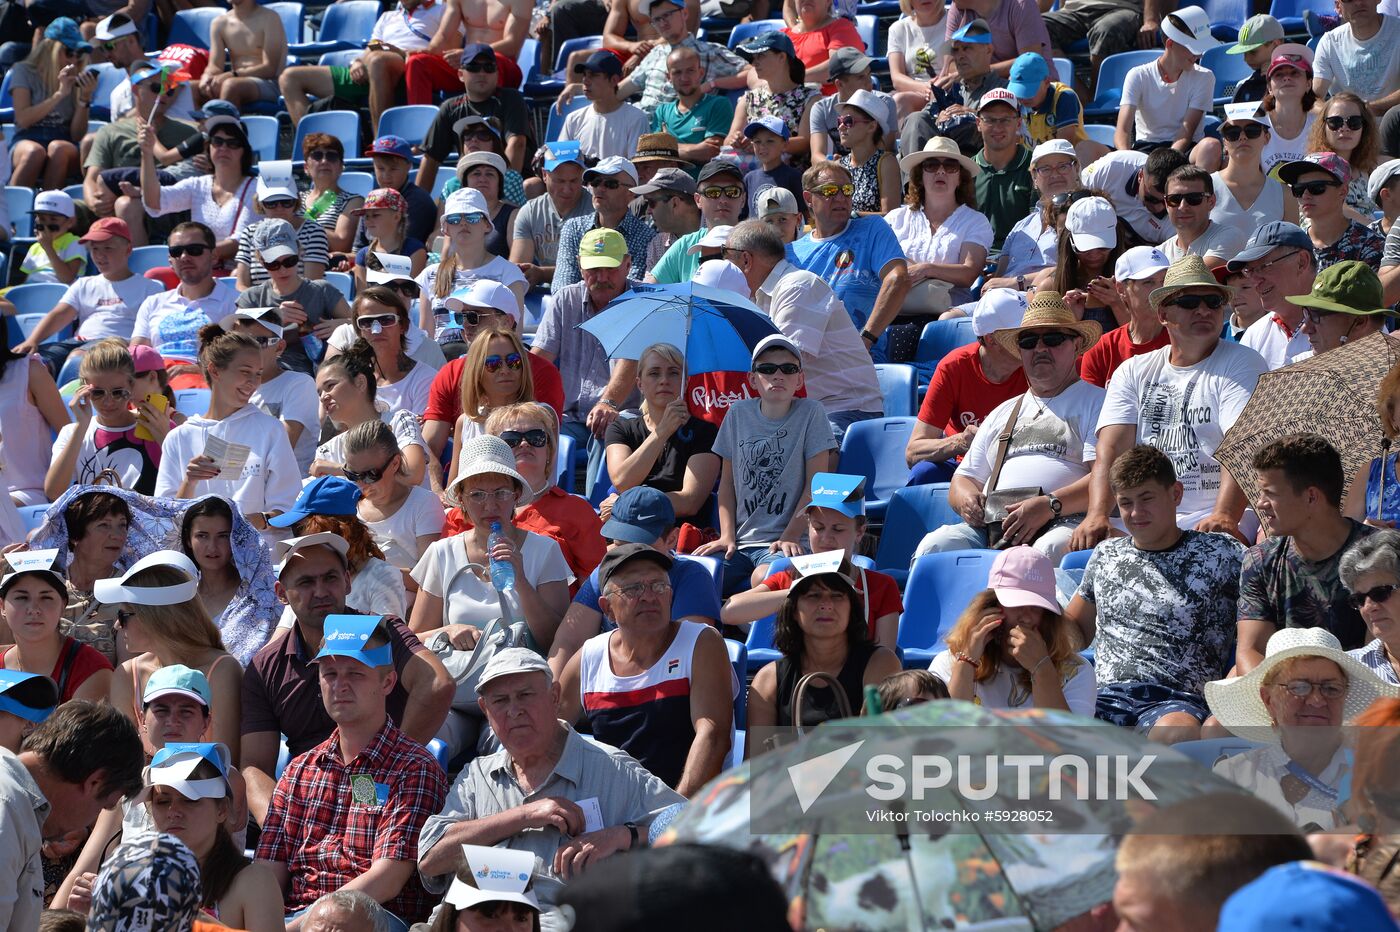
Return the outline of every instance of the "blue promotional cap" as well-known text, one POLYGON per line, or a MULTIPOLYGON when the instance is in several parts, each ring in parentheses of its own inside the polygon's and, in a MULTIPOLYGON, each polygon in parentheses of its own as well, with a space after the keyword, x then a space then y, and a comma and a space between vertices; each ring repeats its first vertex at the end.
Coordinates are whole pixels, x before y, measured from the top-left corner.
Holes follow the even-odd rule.
POLYGON ((968 22, 953 33, 950 41, 968 44, 992 44, 992 36, 990 27, 986 20, 981 18, 977 18, 968 22))
POLYGON ((52 21, 44 31, 44 37, 48 39, 57 40, 67 48, 81 52, 92 52, 93 46, 84 39, 76 21, 69 17, 58 17, 52 21))
POLYGON ((0 669, 0 712, 7 712, 27 721, 37 724, 43 722, 59 704, 60 695, 56 684, 46 676, 18 671, 0 669))
POLYGON ((778 117, 769 115, 756 118, 750 121, 744 128, 744 136, 752 138, 756 130, 766 130, 786 140, 790 139, 790 132, 788 126, 778 117))
POLYGON ((746 59, 750 60, 761 52, 772 50, 782 51, 789 56, 796 57, 794 46, 789 36, 777 29, 752 36, 740 43, 735 52, 746 59))
POLYGON ((221 743, 170 743, 158 750, 153 757, 147 774, 146 785, 133 799, 138 802, 149 800, 156 786, 173 789, 189 800, 227 798, 231 792, 228 779, 229 755, 227 748, 221 743), (193 775, 204 762, 211 765, 220 773, 218 777, 197 778, 193 775))
POLYGON ((362 496, 358 486, 342 476, 322 476, 304 486, 290 510, 268 521, 269 525, 281 528, 290 527, 305 518, 314 515, 352 516, 356 514, 356 505, 362 496))
POLYGON ((1284 221, 1274 221, 1265 224, 1255 230, 1248 240, 1244 249, 1225 264, 1230 272, 1240 272, 1247 263, 1260 259, 1276 248, 1284 246, 1313 251, 1312 241, 1306 232, 1298 225, 1284 221))
POLYGON ((816 507, 832 509, 853 518, 865 515, 865 477, 832 473, 818 473, 813 476, 811 488, 811 500, 807 509, 816 507))
POLYGON ((1038 53, 1029 52, 1019 55, 1013 62, 1007 87, 1019 100, 1034 97, 1049 74, 1049 65, 1044 57, 1038 53))
POLYGON ((1379 893, 1364 881, 1315 861, 1298 861, 1275 866, 1238 890, 1227 899, 1220 912, 1218 932, 1277 932, 1281 930, 1305 930, 1309 932, 1394 932, 1399 928, 1379 893))
POLYGON ((412 147, 404 138, 394 135, 387 135, 376 138, 366 152, 366 157, 378 154, 395 156, 411 161, 413 157, 412 147))
POLYGON ((637 486, 623 492, 614 503, 609 520, 602 526, 601 533, 605 539, 650 545, 667 533, 677 523, 674 508, 666 494, 650 486, 637 486))
POLYGON ((28 575, 39 575, 66 598, 68 590, 63 573, 58 569, 58 550, 55 548, 39 550, 17 550, 5 555, 5 559, 9 566, 9 570, 0 580, 0 599, 22 577, 28 575))
POLYGON ((390 644, 386 643, 378 647, 368 649, 364 646, 371 638, 379 627, 382 616, 340 614, 327 616, 324 623, 324 638, 321 651, 316 655, 316 660, 331 656, 343 656, 353 658, 370 667, 386 666, 392 664, 392 650, 390 644))
POLYGON ((558 140, 545 145, 544 171, 553 171, 564 164, 573 163, 586 168, 581 151, 581 143, 576 140, 558 140))

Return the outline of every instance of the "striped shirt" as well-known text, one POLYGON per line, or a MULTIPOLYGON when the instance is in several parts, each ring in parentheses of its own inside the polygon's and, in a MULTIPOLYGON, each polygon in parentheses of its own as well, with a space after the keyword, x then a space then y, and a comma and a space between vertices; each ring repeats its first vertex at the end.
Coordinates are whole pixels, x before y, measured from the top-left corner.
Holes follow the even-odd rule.
POLYGON ((736 74, 746 66, 746 62, 735 53, 724 46, 688 37, 675 45, 658 43, 637 66, 629 77, 630 82, 641 90, 640 108, 649 113, 653 112, 659 105, 676 99, 676 92, 667 73, 667 58, 676 47, 688 47, 694 49, 699 55, 706 83, 736 74))
POLYGON ((1365 646, 1348 651, 1348 655, 1364 665, 1377 675, 1384 683, 1400 686, 1400 679, 1391 663, 1384 644, 1378 637, 1365 646))

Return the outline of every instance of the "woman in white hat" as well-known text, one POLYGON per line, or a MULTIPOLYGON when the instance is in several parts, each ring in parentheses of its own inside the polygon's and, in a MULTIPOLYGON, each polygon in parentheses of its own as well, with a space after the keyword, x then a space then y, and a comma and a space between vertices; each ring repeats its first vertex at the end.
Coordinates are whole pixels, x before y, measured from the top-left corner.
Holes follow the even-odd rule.
POLYGON ((889 212, 885 219, 897 237, 909 263, 910 293, 903 308, 907 312, 941 313, 950 306, 972 300, 971 286, 982 273, 994 236, 993 228, 988 218, 978 210, 974 179, 981 171, 974 161, 963 155, 953 140, 935 135, 921 151, 901 158, 900 167, 908 177, 903 205, 889 212))
POLYGON ((885 214, 897 208, 900 201, 900 167, 893 152, 886 146, 887 103, 868 90, 862 89, 854 92, 848 99, 837 106, 838 114, 836 124, 841 145, 847 151, 835 159, 851 172, 855 189, 851 209, 867 213, 885 214))
POLYGON ((1336 637, 1324 628, 1284 628, 1270 636, 1263 661, 1245 676, 1206 683, 1206 702, 1218 723, 1241 738, 1266 743, 1264 747, 1226 758, 1215 765, 1215 772, 1280 809, 1304 829, 1327 831, 1341 823, 1336 811, 1345 801, 1341 792, 1350 775, 1349 752, 1344 748, 1342 726, 1351 722, 1378 697, 1400 697, 1400 688, 1382 682, 1373 671, 1343 651, 1336 637))
MULTIPOLYGON (((498 849, 465 845, 470 869, 453 879, 440 907, 430 921, 413 925, 410 932, 537 932, 540 928, 540 906, 530 883, 533 878, 533 870, 517 872, 511 869, 514 865, 500 863, 498 849), (487 864, 496 869, 487 871, 487 864), (462 879, 466 875, 472 882, 462 879)), ((519 856, 519 852, 510 852, 511 857, 519 856)))
POLYGON ((498 436, 471 437, 459 450, 457 476, 445 493, 451 504, 460 506, 472 526, 464 532, 432 543, 411 573, 420 590, 412 610, 410 627, 421 636, 446 628, 456 648, 471 649, 482 627, 505 614, 500 599, 509 598, 511 620, 524 620, 535 648, 547 650, 568 605, 570 572, 558 544, 551 538, 515 527, 515 507, 529 487, 517 469, 511 447, 498 436), (492 559, 508 562, 514 571, 514 595, 500 595, 492 584, 490 570, 492 559), (501 528, 492 549, 493 526, 501 528))
POLYGON ((1057 265, 1037 275, 1035 284, 1038 289, 1052 289, 1064 295, 1065 301, 1080 319, 1097 321, 1105 333, 1127 322, 1130 315, 1112 277, 1117 258, 1127 247, 1128 241, 1112 204, 1104 197, 1095 196, 1075 200, 1069 207, 1057 247, 1057 265))
POLYGON ((439 315, 447 319, 447 297, 478 280, 494 280, 510 289, 522 308, 528 283, 516 265, 489 250, 488 242, 496 230, 487 200, 478 189, 467 187, 448 194, 441 216, 441 232, 449 242, 443 249, 441 262, 426 266, 417 280, 423 291, 419 300, 418 324, 428 335, 437 336, 436 321, 439 315))

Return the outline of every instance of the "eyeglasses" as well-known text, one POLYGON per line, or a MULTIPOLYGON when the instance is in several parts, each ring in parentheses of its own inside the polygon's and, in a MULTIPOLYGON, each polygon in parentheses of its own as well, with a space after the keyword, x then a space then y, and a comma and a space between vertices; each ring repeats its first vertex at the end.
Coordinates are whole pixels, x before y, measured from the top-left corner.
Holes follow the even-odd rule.
POLYGON ((305 154, 306 161, 317 161, 338 162, 342 160, 341 154, 335 150, 327 149, 315 149, 305 154))
POLYGON ((1283 689, 1296 699, 1305 700, 1315 691, 1321 695, 1324 700, 1331 701, 1336 701, 1345 697, 1348 691, 1347 684, 1334 681, 1326 681, 1319 683, 1306 680, 1295 680, 1285 683, 1271 684, 1283 689))
POLYGON ((1320 325, 1323 321, 1336 315, 1339 312, 1326 311, 1313 308, 1305 308, 1303 311, 1303 317, 1309 322, 1315 326, 1320 325))
POLYGON ((1324 122, 1327 128, 1336 131, 1338 131, 1344 128, 1353 131, 1360 131, 1365 125, 1363 117, 1359 115, 1352 115, 1347 117, 1335 116, 1330 116, 1325 118, 1324 122))
POLYGON ((1190 206, 1200 206, 1204 201, 1208 195, 1204 192, 1189 192, 1185 193, 1178 193, 1168 194, 1165 199, 1166 203, 1170 206, 1175 207, 1179 207, 1184 203, 1190 206))
POLYGON ((595 189, 615 190, 622 187, 622 183, 616 178, 607 178, 605 179, 594 179, 589 186, 595 189))
POLYGON ((808 191, 826 199, 832 198, 838 195, 849 197, 853 196, 855 188, 852 183, 837 184, 835 183, 826 183, 813 188, 808 189, 808 191))
POLYGON ((241 149, 245 146, 242 141, 236 138, 227 136, 211 136, 209 140, 209 145, 213 148, 220 148, 241 149))
POLYGON ((374 484, 381 480, 388 471, 389 467, 400 454, 395 453, 380 467, 357 472, 352 470, 346 466, 341 467, 345 478, 353 483, 360 484, 374 484))
POLYGON ((1220 134, 1225 141, 1236 142, 1243 136, 1251 140, 1260 138, 1265 130, 1265 127, 1257 123, 1251 123, 1246 126, 1227 126, 1220 129, 1220 134))
POLYGON ((511 371, 518 371, 522 369, 523 361, 519 353, 512 352, 503 357, 499 355, 491 355, 484 358, 483 367, 487 373, 495 373, 501 370, 502 366, 511 371))
POLYGON ((444 216, 443 223, 450 225, 474 225, 485 220, 485 215, 477 212, 463 214, 455 214, 444 216))
POLYGON ((462 70, 470 73, 495 73, 497 70, 497 66, 494 60, 479 62, 473 62, 462 66, 462 70))
POLYGON ((1046 333, 1026 333, 1017 337, 1017 345, 1020 349, 1029 351, 1034 349, 1042 343, 1049 348, 1054 349, 1071 340, 1075 339, 1075 335, 1053 331, 1046 333))
POLYGON ((121 388, 106 390, 108 389, 92 388, 89 391, 89 397, 99 400, 105 399, 109 396, 116 400, 125 400, 131 398, 131 390, 121 388))
POLYGON ((421 287, 415 282, 403 280, 395 280, 386 284, 386 287, 410 299, 417 299, 421 294, 421 287))
POLYGON ((1246 265, 1243 271, 1246 276, 1257 276, 1273 266, 1303 251, 1295 249, 1290 251, 1267 262, 1257 265, 1246 265))
POLYGON ((298 256, 286 256, 279 259, 268 261, 263 261, 263 266, 268 270, 288 270, 297 266, 299 262, 298 256))
POLYGON ((986 126, 997 127, 1016 125, 1021 122, 1020 117, 988 118, 979 114, 977 120, 986 126))
POLYGON ((503 488, 492 491, 473 490, 461 496, 462 499, 479 506, 493 500, 499 502, 513 501, 518 497, 515 490, 511 488, 503 488))
POLYGON ((178 259, 187 254, 193 257, 199 257, 212 248, 208 245, 199 243, 184 245, 174 245, 168 247, 168 253, 172 259, 178 259))
POLYGON ((1392 585, 1381 585, 1365 591, 1351 593, 1347 598, 1347 603, 1354 609, 1358 610, 1362 608, 1367 599, 1377 604, 1385 603, 1391 598, 1399 587, 1392 585))
POLYGON ((780 364, 772 363, 759 363, 753 366, 753 371, 757 373, 770 376, 780 372, 786 375, 795 375, 801 371, 801 366, 794 363, 784 363, 780 364))
POLYGON ((840 128, 845 128, 860 124, 871 124, 875 122, 873 119, 859 118, 849 115, 840 115, 836 121, 836 125, 840 128))
POLYGON ((929 173, 958 174, 961 170, 961 163, 954 159, 940 159, 930 159, 924 162, 922 166, 922 172, 929 173))
POLYGON ((671 591, 672 587, 669 581, 659 580, 649 583, 635 583, 622 586, 612 586, 612 594, 633 601, 648 592, 659 596, 671 591))
POLYGON ((725 186, 715 186, 704 188, 700 193, 706 198, 712 200, 722 197, 734 199, 743 197, 745 193, 744 187, 737 185, 729 185, 725 186))
POLYGON ((896 709, 902 709, 924 704, 932 701, 931 697, 920 694, 920 695, 906 697, 900 700, 894 707, 896 709))
POLYGON ((295 207, 296 203, 295 199, 277 198, 278 199, 264 200, 260 202, 264 209, 290 209, 295 207))
POLYGON ((451 316, 454 322, 460 325, 477 326, 481 323, 494 317, 499 316, 499 312, 493 311, 483 311, 485 312, 463 310, 451 312, 451 316))
POLYGON ((1315 197, 1322 195, 1329 188, 1341 186, 1341 182, 1336 180, 1318 180, 1305 183, 1291 185, 1290 190, 1295 198, 1300 198, 1305 194, 1315 197))
POLYGON ((524 431, 517 431, 511 430, 503 431, 497 436, 513 449, 525 443, 534 448, 544 448, 548 440, 548 434, 542 429, 532 429, 524 431))
POLYGON ((372 329, 375 324, 379 324, 383 328, 387 328, 396 324, 400 321, 397 314, 381 314, 379 315, 370 315, 358 317, 355 322, 357 328, 361 330, 368 331, 372 329))
POLYGON ((1077 166, 1077 162, 1072 159, 1061 162, 1052 164, 1042 164, 1032 169, 1032 173, 1042 175, 1054 173, 1059 174, 1068 173, 1074 170, 1077 166))
POLYGON ((1218 309, 1226 303, 1225 297, 1219 294, 1199 295, 1190 295, 1182 294, 1163 302, 1165 305, 1176 307, 1189 311, 1193 311, 1197 309, 1203 304, 1212 311, 1218 309))
POLYGON ((113 624, 114 629, 119 630, 127 625, 132 618, 136 617, 137 613, 133 611, 122 609, 118 609, 113 624))

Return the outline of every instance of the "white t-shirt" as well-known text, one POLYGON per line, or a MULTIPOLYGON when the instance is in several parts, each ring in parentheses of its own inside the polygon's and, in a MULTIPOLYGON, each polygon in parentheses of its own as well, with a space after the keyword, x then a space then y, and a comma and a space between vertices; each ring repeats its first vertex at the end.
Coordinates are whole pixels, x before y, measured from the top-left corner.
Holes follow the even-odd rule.
POLYGON ((1266 173, 1278 162, 1284 161, 1301 160, 1307 153, 1307 140, 1317 115, 1311 112, 1306 115, 1302 130, 1295 137, 1284 137, 1271 125, 1269 142, 1262 147, 1260 158, 1262 170, 1266 173))
MULTIPOLYGON (((191 82, 186 82, 179 87, 174 103, 166 110, 166 117, 196 124, 202 117, 200 110, 195 107, 191 90, 191 82)), ((111 113, 110 120, 116 120, 134 107, 134 98, 129 76, 112 91, 109 97, 109 105, 111 113)))
POLYGON ((60 303, 72 307, 77 313, 78 322, 77 335, 86 340, 94 340, 110 337, 119 337, 128 340, 132 337, 138 311, 145 299, 165 290, 159 281, 133 274, 121 281, 113 282, 101 275, 82 276, 69 285, 60 303))
POLYGON ((932 26, 920 27, 912 16, 905 15, 891 26, 887 34, 887 55, 903 54, 906 68, 911 77, 920 80, 930 80, 942 70, 944 58, 939 51, 945 40, 946 20, 942 18, 932 26))
POLYGON ((414 366, 398 382, 391 384, 380 383, 376 389, 376 401, 381 401, 388 405, 391 412, 407 411, 419 417, 427 408, 431 385, 436 373, 434 369, 414 359, 414 366))
MULTIPOLYGON (((1077 381, 1052 398, 1038 398, 1028 392, 1022 396, 1020 409, 996 488, 1040 487, 1047 490, 1059 489, 1089 474, 1096 454, 1095 430, 1105 395, 1104 389, 1085 381, 1077 381)), ((999 405, 984 419, 957 473, 985 487, 991 477, 996 455, 997 441, 1018 399, 1013 398, 999 405)))
POLYGON ((1400 18, 1384 15, 1379 32, 1363 42, 1356 40, 1351 26, 1344 23, 1324 34, 1318 42, 1314 60, 1314 73, 1317 78, 1330 81, 1327 92, 1332 95, 1350 90, 1366 101, 1378 100, 1400 89, 1400 18))
MULTIPOLYGON (((431 543, 410 575, 426 593, 444 599, 444 624, 465 624, 482 627, 501 615, 498 595, 488 577, 484 579, 471 569, 464 536, 460 534, 431 543)), ((571 575, 558 543, 551 538, 526 531, 521 553, 525 575, 534 587, 557 581, 570 582, 571 575)))
POLYGON ((1297 361, 1312 350, 1311 343, 1300 327, 1289 335, 1273 313, 1267 313, 1249 326, 1239 340, 1241 344, 1254 350, 1262 356, 1269 370, 1278 369, 1297 361))
MULTIPOLYGON (((1156 60, 1130 69, 1124 81, 1122 104, 1136 107, 1134 122, 1137 142, 1154 141, 1170 142, 1176 137, 1191 110, 1209 113, 1213 108, 1214 75, 1197 64, 1182 72, 1174 82, 1168 83, 1164 80, 1156 60)), ((1193 140, 1201 139, 1204 132, 1204 119, 1197 122, 1193 140)))
POLYGON ((388 561, 401 570, 412 570, 423 554, 417 552, 416 539, 421 536, 440 534, 445 522, 445 512, 441 501, 427 489, 420 486, 412 488, 395 513, 380 521, 365 521, 366 525, 388 561))
POLYGON ((216 286, 206 297, 192 300, 185 298, 178 288, 159 292, 144 300, 138 309, 132 333, 132 338, 145 338, 163 357, 193 360, 197 358, 199 344, 198 331, 208 323, 220 321, 234 311, 238 293, 235 289, 216 286))
MULTIPOLYGON (((989 679, 974 684, 974 704, 998 709, 1033 708, 1030 693, 1021 682, 1021 669, 1003 666, 989 679)), ((1077 654, 1068 658, 1073 670, 1065 677, 1062 673, 1062 689, 1070 712, 1091 718, 1094 714, 1097 694, 1097 686, 1092 667, 1077 654)), ((955 661, 950 651, 944 650, 934 657, 928 670, 946 682, 950 680, 955 661)))
MULTIPOLYGON (((473 269, 458 268, 455 274, 452 289, 448 292, 468 286, 479 280, 492 280, 509 287, 518 282, 526 282, 524 276, 515 264, 499 256, 493 256, 485 264, 473 269)), ((440 263, 433 263, 426 266, 415 280, 428 298, 434 315, 446 315, 445 297, 439 297, 435 292, 436 276, 440 263)))
POLYGON ((1212 221, 1203 233, 1186 248, 1182 248, 1178 242, 1178 234, 1171 237, 1162 244, 1161 248, 1169 261, 1174 262, 1189 254, 1200 256, 1220 258, 1227 261, 1243 250, 1247 237, 1243 235, 1235 228, 1212 221))
POLYGON ((600 114, 591 105, 574 111, 565 118, 562 138, 578 141, 583 155, 601 159, 615 156, 629 158, 635 154, 640 135, 650 131, 650 118, 645 111, 631 104, 623 103, 617 109, 606 114, 600 114))
POLYGON ((1147 154, 1135 151, 1114 151, 1103 156, 1083 170, 1080 177, 1085 188, 1106 191, 1118 216, 1130 225, 1146 243, 1159 244, 1176 232, 1168 215, 1157 216, 1149 212, 1141 201, 1137 177, 1147 160, 1147 154))
POLYGON ((180 487, 190 460, 203 453, 211 436, 250 447, 250 452, 239 477, 227 479, 202 480, 196 483, 191 497, 218 495, 234 503, 243 514, 290 510, 301 490, 300 470, 281 422, 250 404, 220 422, 201 416, 192 417, 172 430, 165 439, 155 492, 156 497, 173 498, 180 487))
POLYGON ((931 231, 927 216, 921 208, 900 206, 885 216, 885 220, 894 232, 910 263, 922 262, 959 263, 962 246, 969 243, 991 250, 995 232, 988 218, 969 205, 959 205, 935 231, 931 231))
POLYGON ((1225 434, 1239 416, 1267 365, 1253 349, 1222 340, 1211 355, 1193 367, 1181 368, 1169 364, 1170 346, 1128 359, 1114 373, 1107 387, 1107 394, 1097 426, 1099 430, 1112 425, 1135 424, 1138 442, 1158 447, 1171 458, 1185 492, 1177 514, 1181 517, 1208 513, 1213 507, 1221 484, 1221 466, 1213 457, 1225 434))
POLYGON ((260 385, 250 398, 250 404, 285 423, 289 422, 302 424, 303 429, 294 447, 294 454, 302 475, 306 475, 313 460, 320 430, 319 401, 313 378, 303 373, 282 371, 277 377, 260 385))
MULTIPOLYGON (((92 484, 105 469, 114 470, 121 480, 122 487, 129 490, 140 490, 142 478, 150 483, 154 455, 145 455, 133 445, 141 443, 134 436, 137 424, 124 428, 115 428, 102 425, 93 417, 79 440, 80 445, 73 476, 73 484, 92 484), (122 436, 115 442, 105 444, 101 450, 96 447, 95 434, 99 429, 109 434, 122 436)), ((71 422, 61 427, 52 446, 52 460, 56 461, 65 451, 77 431, 77 424, 71 422)), ((155 452, 153 445, 147 447, 155 452)))

